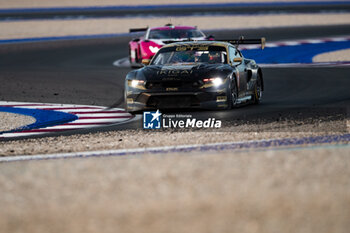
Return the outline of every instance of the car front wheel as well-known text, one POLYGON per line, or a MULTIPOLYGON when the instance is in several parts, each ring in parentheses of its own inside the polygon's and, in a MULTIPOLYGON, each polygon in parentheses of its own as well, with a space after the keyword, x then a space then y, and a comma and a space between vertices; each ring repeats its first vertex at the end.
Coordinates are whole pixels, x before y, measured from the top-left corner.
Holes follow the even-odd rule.
POLYGON ((236 83, 234 79, 232 79, 229 85, 228 91, 227 94, 227 105, 228 103, 227 109, 231 109, 236 106, 238 97, 238 92, 236 83))
POLYGON ((253 99, 254 104, 259 104, 261 102, 263 90, 262 92, 262 78, 261 80, 260 74, 258 74, 257 79, 254 90, 253 99))

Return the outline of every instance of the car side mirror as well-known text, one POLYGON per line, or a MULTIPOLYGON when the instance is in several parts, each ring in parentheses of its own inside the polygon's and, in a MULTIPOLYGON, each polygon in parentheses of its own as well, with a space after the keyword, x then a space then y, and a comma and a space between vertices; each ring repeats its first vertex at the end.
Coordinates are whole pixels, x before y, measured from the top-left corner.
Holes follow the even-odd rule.
POLYGON ((150 59, 142 59, 142 64, 146 66, 150 64, 150 59))
POLYGON ((241 57, 236 57, 233 59, 233 63, 237 63, 241 64, 243 60, 241 57))

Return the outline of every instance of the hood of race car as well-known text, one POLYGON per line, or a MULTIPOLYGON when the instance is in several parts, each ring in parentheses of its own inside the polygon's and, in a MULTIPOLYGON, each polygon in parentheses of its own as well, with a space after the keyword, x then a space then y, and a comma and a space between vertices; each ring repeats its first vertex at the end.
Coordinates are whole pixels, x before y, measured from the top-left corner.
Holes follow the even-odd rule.
POLYGON ((150 65, 136 71, 135 75, 137 79, 141 79, 147 81, 173 80, 184 80, 182 79, 191 80, 196 80, 208 78, 219 77, 225 78, 234 70, 231 66, 227 64, 219 64, 197 63, 187 64, 165 65, 161 66, 157 65, 150 65))

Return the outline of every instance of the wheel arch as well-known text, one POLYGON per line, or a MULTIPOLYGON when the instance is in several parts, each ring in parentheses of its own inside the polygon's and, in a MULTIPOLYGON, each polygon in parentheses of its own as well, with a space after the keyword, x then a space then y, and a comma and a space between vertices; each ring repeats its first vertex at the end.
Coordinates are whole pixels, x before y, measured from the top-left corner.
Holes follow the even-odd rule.
POLYGON ((230 78, 235 82, 236 86, 237 87, 238 87, 237 82, 237 77, 236 70, 235 70, 230 74, 230 78))

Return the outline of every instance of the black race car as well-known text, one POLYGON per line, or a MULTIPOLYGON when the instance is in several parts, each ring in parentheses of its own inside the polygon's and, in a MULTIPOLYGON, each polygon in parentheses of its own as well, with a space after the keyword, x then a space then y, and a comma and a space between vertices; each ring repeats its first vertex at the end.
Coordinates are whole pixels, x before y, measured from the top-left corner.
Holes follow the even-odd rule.
POLYGON ((238 48, 238 44, 245 44, 260 43, 264 47, 265 39, 252 39, 246 40, 241 38, 237 40, 223 41, 193 41, 173 43, 162 47, 148 64, 149 60, 143 61, 145 67, 129 72, 126 77, 125 86, 125 102, 127 111, 132 112, 149 109, 189 108, 220 109, 229 109, 240 104, 248 101, 256 104, 260 102, 264 88, 262 71, 254 60, 244 58, 238 48))

